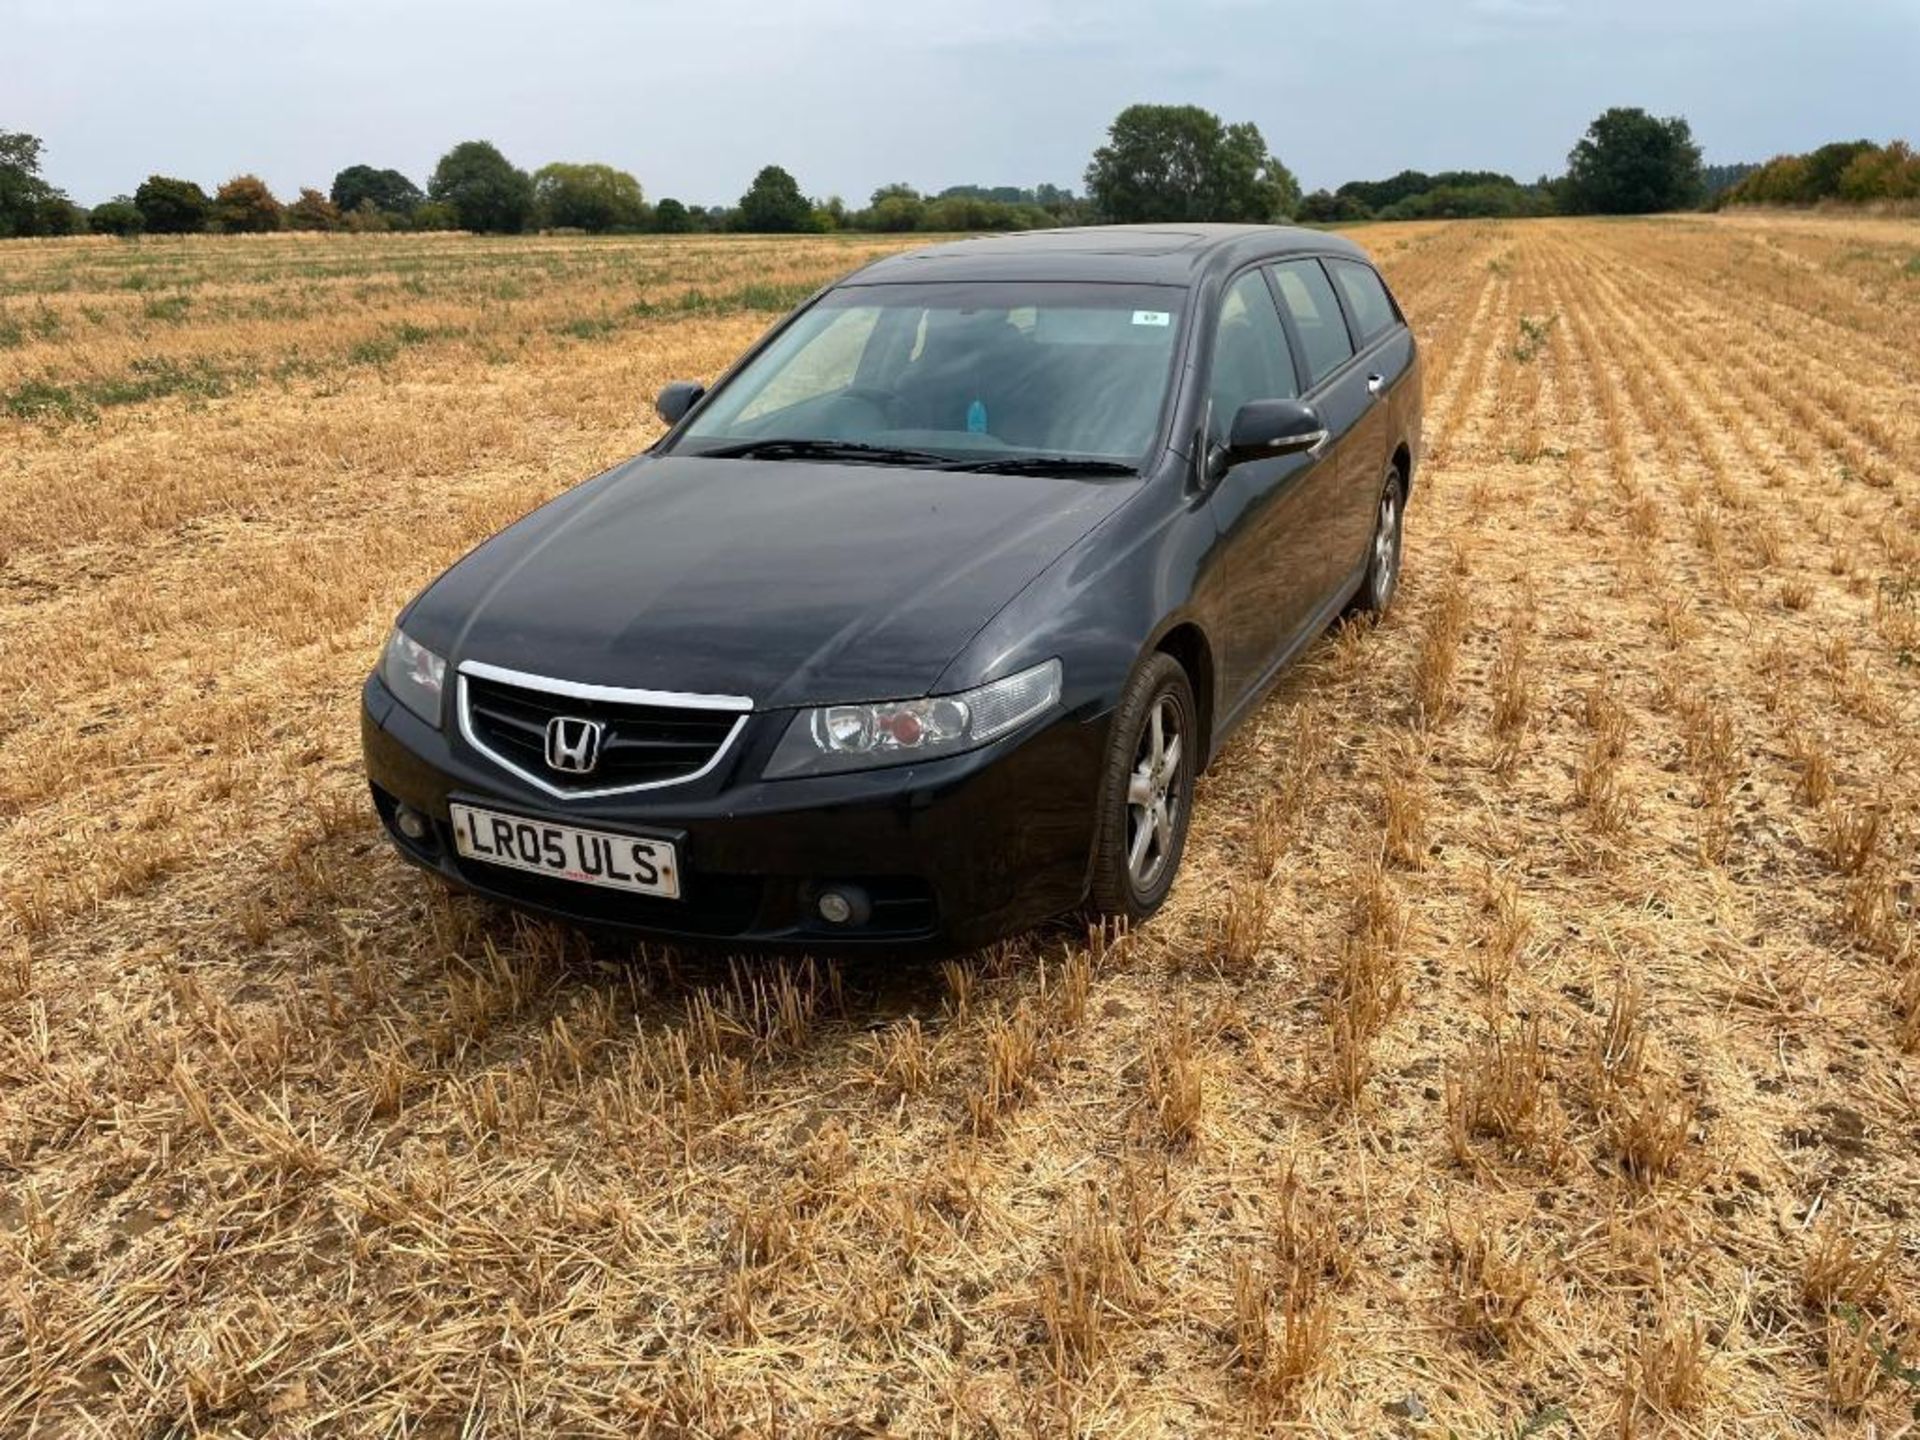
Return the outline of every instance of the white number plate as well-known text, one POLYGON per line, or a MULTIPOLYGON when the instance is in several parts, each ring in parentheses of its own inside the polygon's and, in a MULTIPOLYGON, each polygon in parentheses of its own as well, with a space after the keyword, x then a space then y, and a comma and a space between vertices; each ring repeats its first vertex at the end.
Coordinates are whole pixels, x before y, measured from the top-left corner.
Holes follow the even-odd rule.
POLYGON ((456 804, 450 807, 457 852, 464 857, 583 883, 668 898, 679 898, 680 884, 675 847, 668 841, 554 824, 456 804))

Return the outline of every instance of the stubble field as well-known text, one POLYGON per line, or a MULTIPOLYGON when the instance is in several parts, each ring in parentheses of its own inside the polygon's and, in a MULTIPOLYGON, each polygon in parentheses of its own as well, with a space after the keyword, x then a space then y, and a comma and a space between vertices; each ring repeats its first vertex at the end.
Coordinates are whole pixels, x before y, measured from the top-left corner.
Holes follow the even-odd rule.
POLYGON ((1060 927, 942 966, 641 953, 445 894, 388 853, 358 775, 357 686, 398 604, 475 540, 656 434, 647 397, 666 379, 712 375, 794 298, 888 246, 880 240, 325 238, 0 246, 0 1434, 1359 1434, 1392 1436, 1902 1434, 1920 1402, 1920 962, 1915 939, 1920 740, 1920 223, 1728 218, 1364 228, 1427 347, 1428 441, 1395 613, 1319 642, 1202 781, 1185 875, 1165 912, 1127 937, 1060 927))

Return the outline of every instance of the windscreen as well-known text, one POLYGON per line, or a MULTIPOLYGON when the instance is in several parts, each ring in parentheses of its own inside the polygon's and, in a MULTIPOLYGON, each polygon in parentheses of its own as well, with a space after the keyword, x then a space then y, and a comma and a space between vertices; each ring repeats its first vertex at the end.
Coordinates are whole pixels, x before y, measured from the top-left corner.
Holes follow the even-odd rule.
POLYGON ((761 440, 832 441, 907 448, 963 459, 1000 456, 1062 456, 1140 463, 1158 432, 1186 295, 1177 287, 1119 284, 1010 282, 843 286, 820 299, 715 395, 692 421, 676 448, 692 453, 761 440))

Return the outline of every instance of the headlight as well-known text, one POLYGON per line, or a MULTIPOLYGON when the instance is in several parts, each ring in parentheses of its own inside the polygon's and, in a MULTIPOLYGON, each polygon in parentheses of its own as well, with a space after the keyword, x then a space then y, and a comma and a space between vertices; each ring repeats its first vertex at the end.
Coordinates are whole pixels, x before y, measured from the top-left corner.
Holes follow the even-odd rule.
POLYGON ((442 694, 446 667, 444 659, 416 643, 396 627, 390 635, 383 654, 380 673, 387 687, 403 705, 427 723, 439 726, 442 709, 442 694))
POLYGON ((1009 677, 959 694, 904 701, 826 706, 797 713, 763 772, 769 779, 898 765, 960 753, 980 746, 1041 714, 1059 701, 1062 682, 1061 664, 1056 658, 1009 677))

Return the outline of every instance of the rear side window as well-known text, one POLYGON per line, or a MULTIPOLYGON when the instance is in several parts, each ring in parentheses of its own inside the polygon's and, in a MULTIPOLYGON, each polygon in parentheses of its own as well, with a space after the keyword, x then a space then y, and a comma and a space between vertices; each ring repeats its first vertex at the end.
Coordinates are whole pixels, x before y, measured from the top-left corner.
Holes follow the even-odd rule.
POLYGON ((1397 316, 1383 283, 1371 267, 1356 262, 1334 259, 1327 262, 1359 329, 1363 343, 1370 341, 1397 324, 1397 316))
POLYGON ((1316 384, 1353 355, 1354 349, 1330 281, 1317 260, 1305 259, 1276 265, 1273 272, 1284 304, 1292 318, 1304 352, 1310 384, 1316 384))
POLYGON ((1211 404, 1210 432, 1216 441, 1224 441, 1236 412, 1247 402, 1260 399, 1293 398, 1299 393, 1290 351, 1268 285, 1257 269, 1236 279, 1223 296, 1213 348, 1208 393, 1211 404))

